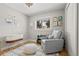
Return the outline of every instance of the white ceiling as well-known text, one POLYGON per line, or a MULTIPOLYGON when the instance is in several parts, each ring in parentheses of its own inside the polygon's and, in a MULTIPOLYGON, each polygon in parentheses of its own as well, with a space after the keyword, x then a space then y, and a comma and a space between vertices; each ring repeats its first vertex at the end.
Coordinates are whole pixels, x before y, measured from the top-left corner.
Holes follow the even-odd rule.
POLYGON ((64 9, 65 7, 65 3, 34 3, 30 8, 25 5, 27 4, 23 3, 8 3, 4 4, 7 5, 7 6, 12 8, 16 10, 29 16, 33 15, 38 13, 45 12, 52 10, 52 11, 55 10, 64 9))

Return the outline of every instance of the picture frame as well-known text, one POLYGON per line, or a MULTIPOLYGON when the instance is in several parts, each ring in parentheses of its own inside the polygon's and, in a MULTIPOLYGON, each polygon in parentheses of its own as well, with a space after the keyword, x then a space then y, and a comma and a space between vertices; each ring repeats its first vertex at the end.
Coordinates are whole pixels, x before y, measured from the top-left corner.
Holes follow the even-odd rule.
POLYGON ((43 18, 45 19, 41 19, 36 21, 36 25, 35 25, 37 29, 45 29, 50 28, 50 19, 48 18, 43 18))

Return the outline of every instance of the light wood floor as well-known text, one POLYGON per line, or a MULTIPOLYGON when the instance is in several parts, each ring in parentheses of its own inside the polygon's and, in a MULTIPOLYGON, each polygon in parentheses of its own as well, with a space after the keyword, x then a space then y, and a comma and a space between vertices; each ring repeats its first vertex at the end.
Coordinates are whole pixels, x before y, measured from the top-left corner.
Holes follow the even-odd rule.
MULTIPOLYGON (((23 42, 23 43, 15 46, 7 49, 5 50, 0 50, 0 53, 1 57, 4 53, 8 53, 7 52, 17 48, 25 44, 30 43, 34 43, 38 44, 34 41, 26 41, 28 42, 23 42)), ((67 50, 63 49, 63 50, 59 52, 59 56, 68 56, 67 50)))
POLYGON ((64 49, 60 52, 59 51, 59 55, 62 56, 69 56, 67 51, 68 50, 64 49))

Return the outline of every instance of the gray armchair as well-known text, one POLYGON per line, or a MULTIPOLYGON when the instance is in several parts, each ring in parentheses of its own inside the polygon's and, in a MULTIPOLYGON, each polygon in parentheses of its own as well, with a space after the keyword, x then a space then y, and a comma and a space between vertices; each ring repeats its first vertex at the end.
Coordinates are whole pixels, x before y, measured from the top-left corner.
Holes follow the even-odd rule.
POLYGON ((58 52, 62 50, 64 45, 64 41, 63 36, 64 38, 63 34, 62 30, 61 30, 58 28, 52 31, 54 32, 50 35, 49 35, 47 39, 41 38, 42 40, 41 41, 41 45, 43 49, 44 52, 47 53, 51 53, 58 52))

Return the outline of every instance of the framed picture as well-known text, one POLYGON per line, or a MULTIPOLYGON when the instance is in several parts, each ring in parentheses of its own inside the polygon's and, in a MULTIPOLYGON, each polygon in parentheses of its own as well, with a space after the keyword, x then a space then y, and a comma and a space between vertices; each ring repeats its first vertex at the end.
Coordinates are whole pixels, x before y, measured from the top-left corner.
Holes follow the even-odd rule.
POLYGON ((53 22, 53 26, 57 26, 58 25, 57 22, 53 22))
POLYGON ((57 17, 53 17, 53 26, 62 26, 62 24, 63 16, 59 16, 57 17))
POLYGON ((50 28, 50 19, 40 19, 42 20, 38 20, 36 23, 36 28, 39 29, 43 29, 50 28))
POLYGON ((56 17, 55 17, 53 18, 53 22, 55 22, 59 19, 56 17))

